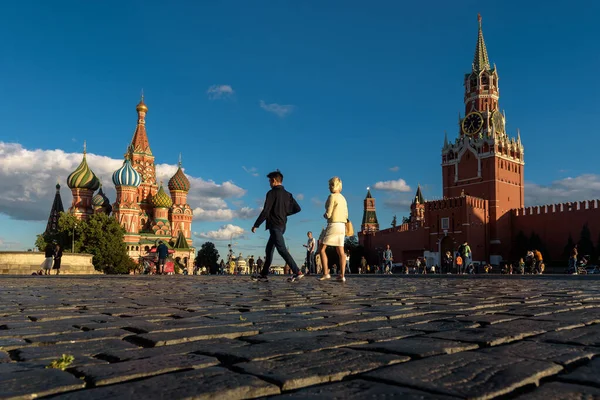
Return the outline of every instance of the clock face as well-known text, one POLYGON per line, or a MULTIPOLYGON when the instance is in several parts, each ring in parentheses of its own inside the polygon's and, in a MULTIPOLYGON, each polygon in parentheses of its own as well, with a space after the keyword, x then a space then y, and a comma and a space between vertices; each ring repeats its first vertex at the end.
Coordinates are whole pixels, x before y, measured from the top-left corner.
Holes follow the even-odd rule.
POLYGON ((504 117, 503 116, 500 112, 497 111, 493 114, 492 118, 492 122, 496 133, 504 133, 505 131, 504 117))
POLYGON ((477 112, 472 112, 463 119, 462 124, 463 132, 468 135, 474 135, 482 129, 484 120, 482 116, 477 112))

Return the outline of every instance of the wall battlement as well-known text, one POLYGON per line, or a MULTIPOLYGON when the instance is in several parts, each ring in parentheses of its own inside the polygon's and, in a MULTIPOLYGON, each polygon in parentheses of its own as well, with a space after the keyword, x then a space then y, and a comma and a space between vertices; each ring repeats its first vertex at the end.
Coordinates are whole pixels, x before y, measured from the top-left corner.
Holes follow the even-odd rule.
POLYGON ((597 200, 587 200, 583 201, 569 202, 545 205, 525 207, 511 210, 512 215, 515 217, 536 215, 551 214, 592 210, 595 209, 600 209, 600 200, 596 199, 597 200))
POLYGON ((427 201, 425 204, 426 210, 431 211, 462 207, 465 205, 478 209, 487 209, 487 201, 483 199, 476 197, 466 195, 466 196, 455 197, 432 201, 427 201))
POLYGON ((392 227, 388 228, 377 231, 377 234, 383 234, 381 235, 392 234, 398 232, 405 232, 413 230, 415 229, 411 229, 411 228, 409 223, 404 223, 394 228, 395 227, 392 227))

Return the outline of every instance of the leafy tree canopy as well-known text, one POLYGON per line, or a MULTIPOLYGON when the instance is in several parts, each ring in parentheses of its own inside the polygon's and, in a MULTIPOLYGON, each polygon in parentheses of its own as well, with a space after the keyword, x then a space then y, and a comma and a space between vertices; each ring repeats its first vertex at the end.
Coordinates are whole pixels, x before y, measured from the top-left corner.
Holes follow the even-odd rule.
POLYGON ((58 226, 58 233, 51 235, 37 235, 36 245, 41 252, 46 244, 54 240, 66 251, 70 250, 76 253, 87 253, 93 255, 92 262, 96 270, 109 274, 124 274, 135 268, 135 264, 128 255, 123 240, 124 230, 115 218, 102 213, 95 214, 85 221, 78 220, 72 214, 63 212, 59 217, 58 226))
POLYGON ((212 242, 204 242, 201 246, 196 258, 196 265, 200 267, 206 267, 210 269, 211 273, 215 272, 219 257, 219 253, 215 246, 212 242))

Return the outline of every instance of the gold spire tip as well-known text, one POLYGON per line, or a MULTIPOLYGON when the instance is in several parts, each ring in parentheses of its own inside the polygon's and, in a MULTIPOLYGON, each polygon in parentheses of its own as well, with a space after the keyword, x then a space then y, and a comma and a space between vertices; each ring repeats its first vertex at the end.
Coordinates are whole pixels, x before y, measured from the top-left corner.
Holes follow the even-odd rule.
POLYGON ((481 26, 482 20, 481 14, 479 12, 478 15, 478 21, 480 26, 481 26))
POLYGON ((83 153, 85 156, 86 152, 86 140, 84 140, 83 147, 83 153))
POLYGON ((182 163, 182 155, 180 152, 179 155, 178 166, 181 167, 182 163))

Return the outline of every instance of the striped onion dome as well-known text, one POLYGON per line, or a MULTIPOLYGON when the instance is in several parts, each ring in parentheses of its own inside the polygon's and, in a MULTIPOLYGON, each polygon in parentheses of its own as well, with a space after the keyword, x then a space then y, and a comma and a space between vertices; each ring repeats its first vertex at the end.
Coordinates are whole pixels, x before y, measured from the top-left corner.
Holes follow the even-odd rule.
POLYGON ((102 189, 102 185, 100 185, 100 189, 98 193, 92 198, 92 202, 94 206, 101 207, 103 207, 110 204, 110 202, 106 195, 104 193, 102 189))
POLYGON ((162 183, 157 193, 153 196, 151 200, 151 204, 156 208, 169 208, 171 207, 173 203, 171 197, 165 192, 162 183))
POLYGON ((87 163, 85 152, 84 151, 83 159, 77 168, 68 176, 67 180, 67 184, 69 188, 74 189, 88 189, 94 191, 98 189, 100 185, 100 181, 89 167, 87 163))
POLYGON ((183 172, 180 164, 178 169, 174 176, 169 180, 168 185, 169 190, 172 191, 176 190, 188 192, 190 188, 190 183, 188 179, 183 172))
POLYGON ((140 175, 133 167, 129 159, 125 159, 123 166, 114 172, 112 179, 115 186, 127 186, 138 187, 141 183, 141 179, 140 175))

